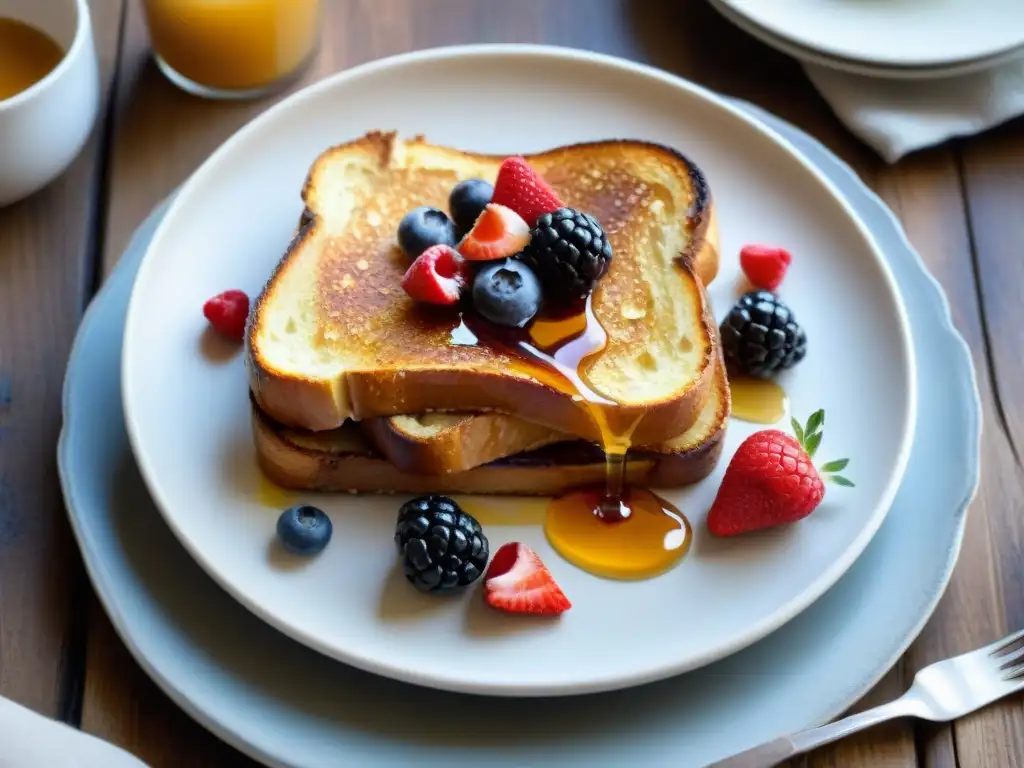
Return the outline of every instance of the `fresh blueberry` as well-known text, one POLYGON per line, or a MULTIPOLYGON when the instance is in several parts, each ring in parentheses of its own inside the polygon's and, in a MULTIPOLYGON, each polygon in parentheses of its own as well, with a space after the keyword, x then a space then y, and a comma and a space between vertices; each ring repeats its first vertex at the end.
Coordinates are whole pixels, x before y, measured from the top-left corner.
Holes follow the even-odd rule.
POLYGON ((472 296, 474 307, 479 314, 495 324, 511 327, 523 327, 537 314, 541 300, 540 283, 532 270, 520 261, 513 259, 486 265, 477 275, 473 283, 472 296))
POLYGON ((457 242, 455 224, 444 212, 436 208, 422 206, 411 211, 404 216, 398 227, 398 243, 410 259, 415 259, 429 247, 440 244, 454 247, 457 242))
POLYGON ((493 195, 494 189, 492 185, 481 179, 470 179, 458 183, 452 190, 449 199, 449 209, 459 232, 465 234, 471 229, 486 205, 490 203, 493 195))
POLYGON ((292 554, 308 556, 316 554, 323 550, 331 539, 333 527, 330 519, 321 509, 308 505, 298 505, 285 510, 277 521, 277 534, 284 548, 292 554))

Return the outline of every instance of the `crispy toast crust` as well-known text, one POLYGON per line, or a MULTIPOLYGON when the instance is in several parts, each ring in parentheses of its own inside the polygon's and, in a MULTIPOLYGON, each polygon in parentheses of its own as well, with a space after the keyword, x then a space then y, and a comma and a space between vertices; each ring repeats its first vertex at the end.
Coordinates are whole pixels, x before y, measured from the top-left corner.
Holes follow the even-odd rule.
MULTIPOLYGON (((273 420, 253 403, 252 426, 259 465, 266 477, 283 488, 329 492, 380 493, 447 493, 529 495, 555 495, 577 486, 605 481, 604 453, 594 444, 581 440, 561 442, 505 458, 463 472, 440 475, 405 474, 380 455, 352 422, 331 432, 311 432, 291 429, 273 420)), ((724 371, 715 375, 716 396, 688 434, 667 444, 631 450, 627 462, 627 482, 654 488, 682 487, 702 480, 714 470, 722 451, 732 403, 724 371)))
MULTIPOLYGON (((475 349, 471 365, 452 366, 436 359, 424 363, 413 350, 407 360, 373 367, 356 366, 335 377, 313 375, 282 366, 266 357, 259 338, 268 313, 268 302, 281 278, 292 268, 293 257, 317 237, 321 222, 316 195, 318 174, 334 152, 358 152, 384 168, 391 163, 398 144, 404 154, 429 146, 421 139, 397 143, 394 134, 374 133, 326 152, 314 164, 304 186, 303 197, 307 206, 299 231, 254 306, 247 333, 247 358, 251 389, 261 409, 280 423, 317 431, 337 428, 347 419, 436 411, 494 411, 522 417, 552 429, 594 440, 600 438, 590 416, 567 396, 525 374, 513 373, 499 352, 475 349)), ((680 290, 693 292, 691 299, 699 314, 698 354, 702 363, 689 381, 671 396, 641 405, 621 405, 623 411, 645 415, 633 437, 637 443, 658 443, 677 435, 695 421, 709 392, 715 346, 714 321, 701 283, 692 270, 700 264, 703 280, 711 279, 717 268, 717 234, 709 189, 699 169, 674 150, 641 142, 609 141, 559 148, 527 158, 543 168, 567 153, 619 152, 624 148, 642 146, 646 152, 662 153, 666 162, 685 163, 693 195, 687 207, 688 242, 682 252, 675 255, 680 290)), ((451 155, 477 168, 496 168, 502 157, 431 148, 451 155)))
POLYGON ((412 474, 438 475, 464 471, 504 457, 572 439, 570 435, 515 417, 495 413, 485 414, 440 414, 452 417, 446 424, 429 431, 410 429, 407 420, 414 418, 421 424, 435 414, 425 414, 418 417, 376 417, 359 422, 362 430, 384 457, 400 471, 412 474))
MULTIPOLYGON (((402 472, 432 475, 462 472, 508 456, 571 439, 569 435, 513 416, 495 413, 449 413, 445 414, 424 414, 368 418, 359 423, 364 432, 384 456, 402 472), (433 427, 425 430, 424 422, 429 422, 433 427)), ((697 249, 691 266, 706 287, 718 275, 718 233, 712 210, 703 247, 697 249)))

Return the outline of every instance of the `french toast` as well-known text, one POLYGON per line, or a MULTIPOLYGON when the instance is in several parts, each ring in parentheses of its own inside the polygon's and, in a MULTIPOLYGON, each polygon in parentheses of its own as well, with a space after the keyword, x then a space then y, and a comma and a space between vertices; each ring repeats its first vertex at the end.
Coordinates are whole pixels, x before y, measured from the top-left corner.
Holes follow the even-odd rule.
MULTIPOLYGON (((460 472, 441 475, 410 474, 402 472, 382 456, 352 421, 335 430, 315 432, 287 427, 273 420, 253 403, 252 423, 258 460, 263 473, 276 484, 289 489, 335 492, 386 493, 392 492, 533 495, 555 495, 581 485, 604 482, 606 467, 602 449, 585 440, 562 441, 460 472)), ((724 366, 716 365, 711 391, 698 418, 684 434, 662 444, 631 449, 627 455, 626 478, 628 483, 657 488, 681 487, 699 481, 713 471, 721 452, 731 404, 724 366)))
MULTIPOLYGON (((509 456, 571 439, 569 435, 517 417, 498 413, 450 413, 432 412, 365 419, 360 425, 379 451, 401 471, 416 474, 443 474, 463 471, 509 456)), ((694 254, 694 270, 706 287, 717 274, 717 248, 702 248, 694 254)))
MULTIPOLYGON (((350 419, 433 412, 496 412, 515 416, 566 434, 597 441, 601 437, 589 413, 567 392, 544 383, 505 353, 487 346, 454 346, 449 340, 458 318, 414 304, 398 287, 409 262, 396 246, 394 232, 405 211, 420 204, 444 207, 451 187, 460 180, 477 177, 493 181, 503 157, 469 153, 382 133, 374 133, 324 152, 313 164, 302 192, 306 207, 301 228, 256 303, 246 332, 251 392, 260 408, 277 423, 313 431, 334 430, 350 419)), ((659 444, 681 434, 695 422, 711 391, 717 342, 714 323, 702 285, 717 269, 717 235, 709 190, 701 172, 681 154, 655 144, 626 140, 578 144, 526 157, 567 204, 593 214, 605 228, 615 254, 610 270, 592 296, 593 313, 609 336, 605 349, 585 360, 579 372, 593 390, 617 403, 623 416, 642 418, 632 437, 636 444, 659 444)))

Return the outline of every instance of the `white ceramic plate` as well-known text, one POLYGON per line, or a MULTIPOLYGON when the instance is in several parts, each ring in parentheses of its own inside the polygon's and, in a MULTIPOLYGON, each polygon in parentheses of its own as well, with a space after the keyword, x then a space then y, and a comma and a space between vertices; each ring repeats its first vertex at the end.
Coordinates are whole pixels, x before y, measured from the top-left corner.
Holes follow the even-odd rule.
POLYGON ((432 691, 367 675, 295 644, 242 608, 210 580, 172 537, 136 472, 124 430, 118 364, 129 292, 141 258, 167 205, 146 220, 87 313, 76 339, 66 378, 59 465, 69 516, 94 586, 117 631, 142 667, 179 706, 223 739, 270 766, 336 767, 341 753, 349 766, 448 766, 474 763, 513 768, 524 766, 610 765, 692 768, 781 734, 817 724, 843 711, 882 676, 920 631, 947 583, 958 552, 969 504, 978 482, 980 410, 968 348, 953 327, 942 292, 909 245, 895 217, 845 165, 811 137, 747 105, 829 174, 872 230, 899 282, 915 332, 919 409, 912 455, 891 511, 867 549, 845 576, 807 611, 752 647, 700 670, 662 682, 624 691, 563 699, 487 699, 432 691))
MULTIPOLYGON (((500 695, 569 694, 635 685, 703 665, 755 641, 807 607, 849 567, 881 524, 906 464, 915 412, 914 366, 906 317, 893 279, 869 235, 827 180, 772 131, 706 91, 660 72, 592 54, 549 48, 484 46, 429 51, 373 63, 328 79, 274 107, 226 142, 182 188, 155 236, 135 283, 126 326, 122 371, 127 428, 144 480, 173 531, 196 560, 237 599, 275 627, 328 655, 383 675, 442 688, 500 695), (728 310, 737 276, 734 255, 744 242, 785 243, 797 260, 783 291, 811 339, 808 357, 785 384, 801 417, 822 406, 828 414, 823 456, 849 455, 856 489, 835 493, 815 515, 797 526, 742 540, 718 542, 703 533, 703 520, 725 466, 698 487, 667 495, 689 515, 698 533, 691 553, 680 566, 660 578, 638 583, 611 582, 589 576, 557 558, 537 525, 488 528, 493 548, 508 540, 526 541, 541 554, 575 606, 555 622, 516 621, 486 611, 475 591, 447 601, 417 594, 398 574, 391 536, 399 498, 312 497, 335 521, 335 540, 321 556, 299 568, 270 555, 278 508, 266 501, 252 455, 242 359, 214 364, 203 354, 201 302, 228 286, 258 292, 293 233, 301 207, 298 194, 306 171, 319 150, 373 128, 394 128, 456 146, 485 151, 529 151, 585 139, 628 135, 681 147, 704 168, 717 202, 723 238, 723 266, 710 294, 719 316, 728 310), (523 120, 520 94, 544 120, 523 120), (473 109, 454 121, 452 105, 473 103, 473 109)), ((724 451, 727 458, 752 427, 733 422, 724 451)))
POLYGON ((724 0, 709 0, 710 4, 728 20, 744 31, 766 44, 805 63, 868 77, 883 79, 908 80, 933 80, 969 74, 990 69, 1010 60, 1024 56, 1024 44, 990 56, 939 65, 907 66, 888 66, 830 55, 810 47, 806 47, 774 33, 736 10, 724 0))
POLYGON ((776 37, 832 57, 888 67, 945 67, 997 56, 1024 45, 1024 4, 1017 0, 771 0, 720 0, 721 4, 776 37))

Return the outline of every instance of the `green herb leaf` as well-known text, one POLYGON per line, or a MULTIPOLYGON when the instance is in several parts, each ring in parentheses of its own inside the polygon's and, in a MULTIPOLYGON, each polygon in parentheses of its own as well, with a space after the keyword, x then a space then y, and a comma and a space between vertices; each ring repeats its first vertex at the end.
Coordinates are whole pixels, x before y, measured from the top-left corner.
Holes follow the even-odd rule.
POLYGON ((845 487, 854 487, 854 483, 848 479, 842 476, 838 475, 831 475, 828 479, 833 484, 845 487))
POLYGON ((819 432, 818 433, 810 434, 807 439, 805 449, 809 457, 813 458, 821 442, 823 434, 819 432))
POLYGON ((801 445, 804 443, 804 431, 802 427, 796 418, 791 418, 791 424, 793 429, 797 440, 801 445))
POLYGON ((821 471, 828 473, 838 472, 846 468, 849 462, 849 459, 845 459, 836 460, 828 462, 821 467, 821 471))
POLYGON ((818 410, 811 415, 806 426, 806 433, 808 438, 820 429, 824 424, 824 420, 825 414, 824 410, 818 410))

